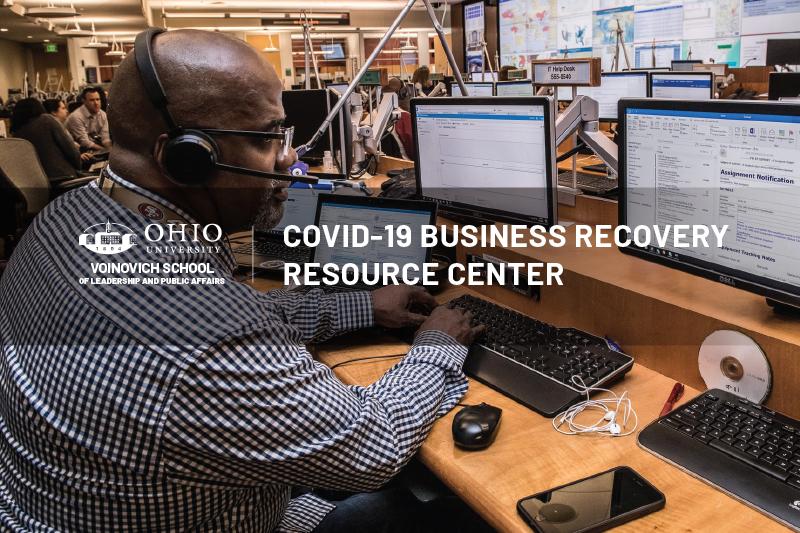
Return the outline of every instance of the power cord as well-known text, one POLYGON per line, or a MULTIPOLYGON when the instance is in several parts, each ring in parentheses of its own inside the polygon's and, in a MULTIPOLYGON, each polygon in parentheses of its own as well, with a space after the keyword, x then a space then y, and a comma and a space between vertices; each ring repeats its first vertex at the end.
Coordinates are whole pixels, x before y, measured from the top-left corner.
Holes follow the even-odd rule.
POLYGON ((638 416, 633 408, 632 403, 626 390, 619 396, 611 390, 587 386, 580 376, 571 376, 573 384, 581 388, 586 395, 586 400, 578 403, 556 416, 552 422, 554 429, 562 434, 571 435, 598 433, 602 435, 614 437, 621 437, 633 434, 638 426, 638 416), (576 418, 585 411, 598 411, 603 414, 592 424, 586 425, 576 422, 576 418), (611 397, 594 399, 590 398, 590 394, 597 392, 607 393, 611 397), (625 432, 630 417, 633 419, 633 427, 625 432), (566 430, 562 427, 566 425, 566 430))

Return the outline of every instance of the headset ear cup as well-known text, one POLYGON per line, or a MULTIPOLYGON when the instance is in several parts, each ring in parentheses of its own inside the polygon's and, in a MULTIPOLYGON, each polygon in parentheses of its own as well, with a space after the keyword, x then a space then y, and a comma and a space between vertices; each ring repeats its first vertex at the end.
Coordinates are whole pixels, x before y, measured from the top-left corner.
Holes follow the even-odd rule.
POLYGON ((209 178, 214 169, 218 159, 219 150, 217 145, 211 137, 198 130, 186 130, 170 137, 164 149, 163 159, 162 163, 170 178, 177 183, 184 185, 199 185, 205 183, 209 178))

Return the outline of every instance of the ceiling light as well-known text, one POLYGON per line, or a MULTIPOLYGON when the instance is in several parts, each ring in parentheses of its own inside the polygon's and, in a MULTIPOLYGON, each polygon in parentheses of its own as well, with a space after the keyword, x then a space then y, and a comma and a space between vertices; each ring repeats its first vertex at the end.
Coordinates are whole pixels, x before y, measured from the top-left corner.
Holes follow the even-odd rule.
POLYGON ((272 41, 272 34, 268 35, 269 41, 269 45, 266 47, 262 49, 262 52, 279 52, 279 49, 275 47, 272 41))
POLYGON ((69 24, 63 31, 57 33, 64 35, 74 37, 78 37, 91 36, 92 32, 88 30, 83 30, 80 26, 77 21, 73 21, 74 27, 70 28, 69 24))
POLYGON ((52 1, 47 1, 45 6, 39 7, 31 7, 26 10, 26 16, 36 18, 62 18, 79 16, 80 14, 75 10, 74 6, 55 6, 52 1))
POLYGON ((48 39, 44 39, 43 43, 44 41, 44 43, 48 43, 51 41, 48 39))
POLYGON ((101 49, 108 48, 108 43, 99 42, 97 36, 94 23, 92 23, 92 36, 89 42, 81 47, 85 49, 101 49))
POLYGON ((113 41, 111 46, 111 50, 105 53, 106 56, 111 57, 124 57, 125 53, 123 49, 121 44, 117 43, 116 36, 113 36, 113 41))
POLYGON ((32 35, 28 35, 27 37, 28 39, 32 39, 33 37, 32 35))
POLYGON ((0 32, 7 32, 9 31, 8 28, 0 28, 0 32))

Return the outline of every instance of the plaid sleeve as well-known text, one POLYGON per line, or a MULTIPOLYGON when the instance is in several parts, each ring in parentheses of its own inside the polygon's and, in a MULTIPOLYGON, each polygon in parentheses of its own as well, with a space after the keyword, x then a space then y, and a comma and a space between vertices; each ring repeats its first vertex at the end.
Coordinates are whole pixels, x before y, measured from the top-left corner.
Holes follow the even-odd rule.
POLYGON ((332 294, 325 294, 320 288, 305 293, 277 290, 259 293, 259 297, 267 301, 268 305, 275 307, 282 315, 283 320, 301 331, 305 343, 321 342, 339 334, 372 326, 374 322, 372 299, 368 292, 360 291, 332 294))
POLYGON ((354 491, 370 491, 382 486, 408 462, 426 437, 435 419, 456 404, 468 387, 461 369, 467 349, 438 331, 421 333, 406 357, 386 373, 379 381, 368 387, 346 387, 327 367, 313 360, 303 346, 282 343, 281 325, 221 344, 208 351, 186 371, 172 401, 163 433, 165 467, 170 478, 180 483, 226 486, 254 486, 265 482, 354 491))

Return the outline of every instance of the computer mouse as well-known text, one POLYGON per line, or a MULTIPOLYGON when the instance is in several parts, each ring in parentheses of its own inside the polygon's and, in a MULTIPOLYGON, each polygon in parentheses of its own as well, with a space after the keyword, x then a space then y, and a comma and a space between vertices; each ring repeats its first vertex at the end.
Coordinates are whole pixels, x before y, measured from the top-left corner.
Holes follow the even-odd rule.
POLYGON ((457 446, 471 450, 479 450, 488 447, 495 439, 503 410, 485 403, 477 405, 468 406, 459 411, 454 418, 452 426, 453 439, 457 446))

